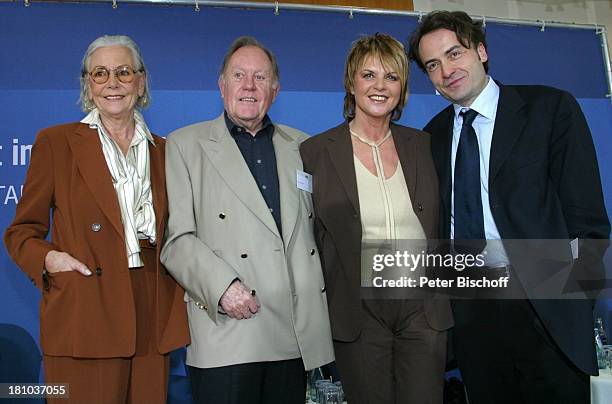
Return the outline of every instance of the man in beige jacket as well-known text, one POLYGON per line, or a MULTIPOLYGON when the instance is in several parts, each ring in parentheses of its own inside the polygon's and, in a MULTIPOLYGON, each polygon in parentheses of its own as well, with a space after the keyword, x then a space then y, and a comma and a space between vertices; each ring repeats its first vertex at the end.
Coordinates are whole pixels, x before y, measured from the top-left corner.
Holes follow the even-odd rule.
POLYGON ((195 124, 178 130, 168 137, 166 166, 170 215, 167 242, 162 251, 162 262, 185 289, 192 343, 186 351, 194 399, 197 403, 235 404, 303 404, 305 395, 305 371, 333 361, 333 354, 324 283, 318 254, 313 236, 313 211, 310 193, 312 189, 311 177, 304 173, 298 147, 307 136, 293 128, 272 124, 267 113, 279 90, 278 68, 274 56, 253 38, 241 37, 232 44, 223 62, 219 84, 226 111, 215 120, 195 124))

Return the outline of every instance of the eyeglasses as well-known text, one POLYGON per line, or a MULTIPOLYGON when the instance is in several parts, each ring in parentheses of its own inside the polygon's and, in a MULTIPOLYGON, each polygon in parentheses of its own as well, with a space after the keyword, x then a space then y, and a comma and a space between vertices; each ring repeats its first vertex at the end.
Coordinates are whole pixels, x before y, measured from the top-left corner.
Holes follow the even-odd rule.
POLYGON ((88 73, 91 78, 95 83, 100 84, 105 84, 109 79, 111 72, 113 73, 118 80, 122 83, 128 83, 132 82, 136 73, 142 73, 144 69, 135 70, 127 65, 123 65, 110 70, 105 67, 101 66, 94 68, 94 70, 88 73))

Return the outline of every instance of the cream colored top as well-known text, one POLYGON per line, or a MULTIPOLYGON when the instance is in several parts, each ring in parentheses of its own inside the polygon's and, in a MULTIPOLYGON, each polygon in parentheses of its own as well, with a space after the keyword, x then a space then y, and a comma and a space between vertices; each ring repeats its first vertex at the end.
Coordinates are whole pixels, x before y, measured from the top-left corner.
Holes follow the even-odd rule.
POLYGON ((424 231, 413 209, 400 161, 391 177, 386 180, 379 148, 390 136, 390 132, 376 145, 360 137, 351 131, 352 135, 357 139, 371 146, 377 175, 372 174, 355 155, 354 161, 357 183, 362 229, 362 240, 383 240, 402 239, 413 240, 426 238, 424 231))
POLYGON ((153 138, 140 112, 134 111, 135 125, 135 132, 127 154, 123 154, 116 142, 107 134, 102 123, 97 109, 93 109, 81 122, 87 124, 98 131, 104 156, 112 178, 113 185, 117 194, 124 231, 128 262, 129 268, 140 267, 144 265, 140 256, 139 238, 148 238, 153 245, 156 240, 156 220, 153 207, 150 176, 150 160, 148 143, 154 144, 153 138))
POLYGON ((406 184, 401 165, 399 162, 394 174, 389 179, 385 180, 380 176, 374 176, 357 157, 354 157, 360 208, 362 228, 362 239, 390 240, 395 239, 424 239, 425 235, 419 220, 413 210, 409 193, 406 184))

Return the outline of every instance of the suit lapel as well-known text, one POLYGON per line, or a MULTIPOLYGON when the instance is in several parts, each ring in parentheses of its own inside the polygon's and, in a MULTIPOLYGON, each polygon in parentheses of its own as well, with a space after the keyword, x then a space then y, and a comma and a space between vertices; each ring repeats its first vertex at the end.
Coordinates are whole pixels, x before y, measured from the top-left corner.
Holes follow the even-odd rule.
POLYGON ((156 222, 156 232, 158 240, 162 240, 164 236, 163 231, 165 227, 167 212, 167 205, 165 179, 165 174, 164 147, 155 137, 155 146, 149 143, 150 167, 150 178, 152 190, 153 207, 154 207, 156 222))
POLYGON ((284 244, 288 245, 294 230, 297 220, 300 203, 299 192, 297 188, 297 170, 303 170, 299 153, 299 144, 276 126, 273 141, 277 164, 277 169, 279 185, 281 212, 281 221, 284 244))
POLYGON ((500 84, 500 94, 494 128, 490 154, 489 177, 489 184, 492 184, 500 169, 510 154, 516 140, 521 134, 526 124, 526 118, 521 110, 525 104, 518 94, 513 88, 504 86, 500 84))
POLYGON ((360 214, 356 176, 354 163, 352 142, 351 141, 348 123, 344 123, 334 135, 328 138, 329 142, 327 146, 329 157, 340 179, 347 196, 356 214, 360 214))
POLYGON ((280 237, 279 231, 272 215, 269 210, 265 201, 236 143, 231 136, 226 126, 223 115, 221 115, 213 124, 210 135, 201 139, 203 148, 207 151, 207 156, 227 185, 248 209, 266 225, 272 232, 280 237))
POLYGON ((416 142, 411 141, 413 136, 412 134, 401 136, 397 133, 397 128, 392 125, 391 128, 393 139, 395 146, 410 196, 413 204, 416 199, 417 179, 418 155, 416 147, 416 142))
POLYGON ((452 181, 451 172, 451 150, 453 131, 454 108, 450 105, 444 112, 442 116, 439 118, 440 126, 431 130, 432 137, 431 144, 432 154, 439 178, 440 195, 442 203, 442 208, 441 212, 443 220, 441 222, 444 227, 441 237, 450 237, 450 222, 451 200, 452 181))
POLYGON ((69 137, 69 143, 74 155, 78 169, 100 208, 120 236, 124 238, 124 230, 121 219, 121 215, 116 192, 113 186, 111 176, 102 149, 97 130, 90 128, 84 124, 80 124, 75 132, 74 136, 69 137))

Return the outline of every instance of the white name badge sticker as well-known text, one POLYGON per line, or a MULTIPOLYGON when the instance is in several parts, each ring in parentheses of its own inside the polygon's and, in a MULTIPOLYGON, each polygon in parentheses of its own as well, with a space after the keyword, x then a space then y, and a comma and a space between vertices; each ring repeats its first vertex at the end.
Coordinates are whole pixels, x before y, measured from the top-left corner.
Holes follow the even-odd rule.
POLYGON ((296 170, 297 178, 297 188, 304 191, 311 193, 313 192, 313 185, 312 181, 313 179, 312 175, 300 170, 296 170))

